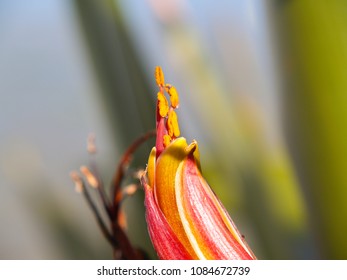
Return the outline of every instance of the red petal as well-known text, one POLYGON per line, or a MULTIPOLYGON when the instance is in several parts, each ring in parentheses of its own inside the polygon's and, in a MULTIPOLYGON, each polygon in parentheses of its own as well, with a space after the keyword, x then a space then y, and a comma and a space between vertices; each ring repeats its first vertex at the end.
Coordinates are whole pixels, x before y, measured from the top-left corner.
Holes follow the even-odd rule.
POLYGON ((154 198, 153 189, 146 183, 145 178, 141 178, 141 182, 144 187, 145 191, 146 218, 149 234, 155 249, 160 259, 171 260, 188 260, 192 258, 176 236, 167 221, 163 214, 159 208, 154 198))
POLYGON ((182 221, 188 237, 193 247, 199 258, 204 259, 253 259, 254 255, 250 250, 233 223, 231 219, 202 176, 193 157, 189 156, 181 165, 178 170, 176 178, 176 195, 178 207, 182 221))

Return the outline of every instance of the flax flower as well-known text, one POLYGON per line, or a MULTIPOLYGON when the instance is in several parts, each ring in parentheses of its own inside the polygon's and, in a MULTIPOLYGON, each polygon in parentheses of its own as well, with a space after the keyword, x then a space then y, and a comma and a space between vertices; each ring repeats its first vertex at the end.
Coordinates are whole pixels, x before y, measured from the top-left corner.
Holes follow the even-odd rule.
POLYGON ((160 259, 255 259, 255 257, 223 206, 202 176, 199 157, 198 144, 194 141, 188 145, 185 138, 181 137, 177 117, 175 110, 179 105, 179 97, 174 86, 165 83, 163 73, 160 67, 155 68, 155 77, 159 90, 157 98, 156 128, 157 132, 156 143, 150 154, 147 167, 147 173, 141 177, 141 182, 145 190, 146 219, 151 240, 160 259), (165 95, 169 97, 168 101, 165 95))

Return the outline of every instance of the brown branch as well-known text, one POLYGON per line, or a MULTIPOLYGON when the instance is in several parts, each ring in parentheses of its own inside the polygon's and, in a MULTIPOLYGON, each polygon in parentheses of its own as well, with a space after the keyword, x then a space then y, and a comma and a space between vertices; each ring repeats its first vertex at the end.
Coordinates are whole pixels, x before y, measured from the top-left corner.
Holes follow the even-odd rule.
POLYGON ((88 191, 87 188, 84 187, 82 192, 87 202, 93 213, 102 232, 104 236, 114 249, 118 249, 118 245, 116 241, 112 235, 109 232, 98 211, 95 205, 92 200, 88 191))
POLYGON ((103 182, 100 176, 99 175, 95 162, 91 162, 91 167, 98 181, 98 186, 97 190, 103 206, 104 206, 105 211, 110 219, 112 220, 113 219, 113 215, 112 208, 111 204, 108 198, 107 198, 103 182))
POLYGON ((111 189, 113 192, 112 200, 110 201, 106 194, 103 183, 97 169, 95 161, 93 157, 96 152, 95 139, 93 135, 89 136, 87 150, 92 156, 90 161, 91 171, 87 166, 82 166, 80 170, 90 186, 97 190, 99 198, 107 214, 110 225, 110 230, 106 225, 101 216, 98 209, 92 199, 86 186, 84 181, 77 172, 72 172, 71 177, 75 183, 77 191, 82 193, 93 213, 96 219, 98 225, 102 233, 106 239, 112 246, 115 259, 125 259, 129 260, 134 259, 142 259, 146 258, 144 253, 133 247, 118 219, 120 205, 126 195, 130 195, 136 191, 136 188, 130 188, 123 193, 121 188, 122 182, 126 174, 127 167, 130 164, 132 155, 139 147, 142 144, 150 138, 156 135, 155 131, 149 131, 134 141, 123 155, 115 171, 111 184, 111 189))
MULTIPOLYGON (((121 259, 132 260, 136 260, 143 259, 143 256, 132 246, 130 241, 127 236, 123 230, 116 221, 115 223, 112 224, 112 228, 113 236, 118 242, 119 247, 118 249, 122 252, 121 259)), ((119 253, 116 251, 114 251, 114 254, 119 253)))
POLYGON ((114 174, 111 185, 111 189, 113 189, 113 213, 114 217, 118 216, 119 207, 119 203, 122 197, 121 190, 121 183, 123 179, 125 174, 126 168, 131 161, 131 157, 134 152, 138 149, 140 145, 147 141, 150 137, 152 137, 156 135, 156 131, 152 130, 143 135, 135 140, 129 147, 125 152, 122 157, 114 174))
POLYGON ((106 239, 111 245, 114 249, 118 248, 117 243, 114 238, 109 231, 106 226, 89 193, 89 192, 86 187, 85 184, 84 180, 79 176, 77 172, 71 172, 70 176, 75 183, 76 187, 76 191, 81 192, 86 200, 88 205, 92 211, 99 227, 100 228, 102 233, 106 239))

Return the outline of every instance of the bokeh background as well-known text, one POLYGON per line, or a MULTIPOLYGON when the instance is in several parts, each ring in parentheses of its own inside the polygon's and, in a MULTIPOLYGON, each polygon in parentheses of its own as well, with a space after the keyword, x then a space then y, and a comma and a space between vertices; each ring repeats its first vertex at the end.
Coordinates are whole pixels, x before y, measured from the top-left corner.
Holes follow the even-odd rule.
MULTIPOLYGON (((182 134, 189 140, 198 139, 204 175, 221 199, 258 258, 263 259, 347 259, 347 2, 343 0, 243 0, 222 1, 150 0, 0 0, 0 259, 112 259, 112 251, 97 227, 90 210, 81 196, 75 192, 68 173, 87 163, 86 138, 90 132, 95 133, 98 150, 96 160, 104 182, 109 183, 122 151, 138 136, 154 127, 154 108, 156 92, 153 71, 156 65, 162 65, 167 82, 174 84, 180 93, 181 105, 178 111, 182 134)), ((128 233, 133 243, 145 249, 155 259, 155 254, 149 241, 144 218, 143 195, 141 191, 123 204, 128 220, 128 233)), ((135 154, 134 168, 144 167, 153 140, 135 154)))

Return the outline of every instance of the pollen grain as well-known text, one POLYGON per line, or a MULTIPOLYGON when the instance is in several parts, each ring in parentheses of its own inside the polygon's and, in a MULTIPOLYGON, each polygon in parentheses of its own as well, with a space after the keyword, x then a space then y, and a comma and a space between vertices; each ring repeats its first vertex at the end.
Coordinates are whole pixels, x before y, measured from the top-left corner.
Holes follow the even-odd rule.
POLYGON ((164 79, 164 75, 161 67, 160 66, 156 66, 155 69, 155 78, 156 82, 159 87, 163 86, 165 82, 164 79))
POLYGON ((169 106, 168 102, 166 98, 162 92, 158 92, 157 97, 158 101, 158 105, 159 113, 161 117, 166 117, 169 111, 169 106))
POLYGON ((180 133, 180 131, 178 123, 178 118, 176 112, 172 109, 169 111, 167 123, 168 134, 172 137, 179 137, 180 133))
POLYGON ((179 96, 175 87, 170 85, 166 85, 166 88, 170 97, 170 99, 171 107, 176 108, 180 107, 179 106, 179 96))

